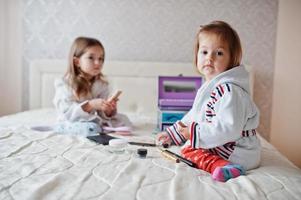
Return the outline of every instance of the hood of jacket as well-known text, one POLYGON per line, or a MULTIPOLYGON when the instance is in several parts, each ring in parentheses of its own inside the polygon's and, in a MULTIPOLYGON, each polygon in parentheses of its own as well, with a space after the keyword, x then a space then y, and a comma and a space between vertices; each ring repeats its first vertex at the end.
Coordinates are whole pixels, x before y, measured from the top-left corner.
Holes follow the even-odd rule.
POLYGON ((249 73, 243 65, 241 65, 236 67, 235 67, 222 73, 221 73, 215 77, 209 82, 208 81, 208 85, 212 85, 212 86, 226 83, 230 83, 238 86, 248 93, 249 95, 250 93, 250 82, 249 73))

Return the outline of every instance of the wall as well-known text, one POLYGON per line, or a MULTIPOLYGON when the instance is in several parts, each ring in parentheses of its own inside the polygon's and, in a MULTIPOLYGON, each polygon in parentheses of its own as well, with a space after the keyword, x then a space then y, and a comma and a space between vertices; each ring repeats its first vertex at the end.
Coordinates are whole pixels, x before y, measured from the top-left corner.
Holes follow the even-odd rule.
POLYGON ((1 92, 0 109, 0 116, 20 111, 22 106, 22 93, 21 89, 22 79, 22 25, 21 21, 22 17, 22 4, 21 0, 0 0, 0 88, 1 92))
POLYGON ((300 76, 301 72, 300 52, 301 46, 301 42, 300 38, 301 32, 301 25, 300 21, 301 17, 301 0, 280 0, 278 20, 276 55, 274 78, 274 87, 272 111, 271 134, 271 143, 273 144, 292 161, 301 168, 301 147, 300 143, 301 139, 301 80, 300 76))
POLYGON ((274 64, 278 0, 217 0, 213 1, 201 0, 145 0, 141 1, 133 0, 105 0, 101 1, 91 0, 87 1, 81 0, 34 0, 22 0, 24 4, 24 46, 23 69, 23 110, 28 109, 28 84, 29 64, 31 60, 37 59, 58 58, 65 59, 72 41, 77 36, 82 35, 96 37, 102 41, 106 49, 107 60, 125 60, 183 62, 192 62, 192 52, 194 36, 198 26, 214 20, 224 20, 230 23, 238 32, 241 38, 244 50, 244 62, 254 66, 256 74, 255 100, 261 111, 261 122, 259 130, 265 138, 269 138, 271 113, 273 70, 274 64))

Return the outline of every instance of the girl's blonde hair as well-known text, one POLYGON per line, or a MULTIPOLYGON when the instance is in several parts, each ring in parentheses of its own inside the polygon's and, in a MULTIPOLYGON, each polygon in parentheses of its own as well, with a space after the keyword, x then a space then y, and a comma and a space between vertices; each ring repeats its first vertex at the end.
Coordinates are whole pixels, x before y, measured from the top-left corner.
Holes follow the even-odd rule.
POLYGON ((210 34, 214 34, 221 39, 221 41, 226 43, 228 45, 230 53, 230 59, 229 68, 232 68, 237 66, 241 64, 242 54, 242 49, 240 39, 237 33, 230 25, 225 22, 221 21, 214 21, 206 25, 200 26, 200 28, 197 33, 195 38, 194 55, 194 64, 197 68, 197 61, 198 63, 197 57, 199 49, 199 35, 202 33, 210 34))
POLYGON ((99 80, 106 84, 108 83, 105 79, 103 74, 101 73, 90 80, 87 79, 84 72, 81 70, 79 66, 76 66, 74 62, 75 58, 79 58, 86 52, 88 48, 96 46, 99 46, 103 51, 104 54, 105 52, 104 48, 101 42, 96 39, 92 38, 84 37, 79 37, 74 40, 74 41, 71 47, 69 55, 69 59, 67 71, 65 75, 64 74, 64 79, 66 82, 72 89, 76 98, 79 100, 80 96, 85 96, 91 94, 91 91, 93 83, 97 80, 99 80))

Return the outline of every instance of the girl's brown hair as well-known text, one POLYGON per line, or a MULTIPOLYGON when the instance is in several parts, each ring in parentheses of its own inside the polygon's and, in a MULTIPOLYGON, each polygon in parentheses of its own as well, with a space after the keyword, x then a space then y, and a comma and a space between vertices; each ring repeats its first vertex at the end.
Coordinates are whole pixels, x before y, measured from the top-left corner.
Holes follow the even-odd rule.
POLYGON ((68 68, 66 74, 64 75, 64 79, 66 82, 72 89, 76 98, 79 100, 80 96, 85 96, 90 94, 93 83, 97 80, 99 80, 103 82, 104 83, 108 83, 105 79, 103 74, 101 73, 95 77, 94 77, 90 80, 87 79, 84 72, 80 69, 80 67, 75 65, 74 61, 75 59, 73 58, 79 58, 85 53, 87 49, 91 47, 98 46, 105 52, 104 48, 101 42, 96 39, 92 38, 84 37, 79 37, 74 40, 70 50, 69 57, 68 68))
POLYGON ((229 68, 232 68, 237 66, 241 64, 242 54, 242 49, 240 39, 237 33, 230 25, 225 22, 221 21, 214 21, 206 25, 201 26, 197 33, 195 38, 194 55, 194 65, 197 66, 197 61, 198 63, 197 57, 199 49, 199 35, 202 33, 210 34, 214 34, 220 38, 223 42, 227 43, 229 48, 230 54, 230 59, 229 68))

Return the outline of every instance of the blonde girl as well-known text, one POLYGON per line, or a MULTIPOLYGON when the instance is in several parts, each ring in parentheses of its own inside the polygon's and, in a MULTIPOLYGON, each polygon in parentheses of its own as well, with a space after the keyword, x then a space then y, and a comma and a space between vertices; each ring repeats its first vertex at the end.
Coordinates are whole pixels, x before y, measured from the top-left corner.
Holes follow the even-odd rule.
MULTIPOLYGON (((129 125, 129 120, 124 116, 117 114, 117 100, 108 100, 109 92, 108 82, 102 73, 103 65, 104 67, 105 50, 101 42, 94 38, 82 37, 78 37, 74 41, 71 47, 69 55, 69 61, 67 71, 63 78, 55 82, 55 87, 56 93, 53 101, 56 109, 57 109, 59 117, 59 121, 68 122, 61 126, 62 133, 68 131, 76 134, 78 126, 87 126, 87 123, 81 123, 84 122, 92 122, 96 124, 101 128, 104 126, 122 126, 129 125), (80 123, 74 123, 76 122, 82 122, 80 123)), ((91 123, 88 123, 90 128, 91 123)))

